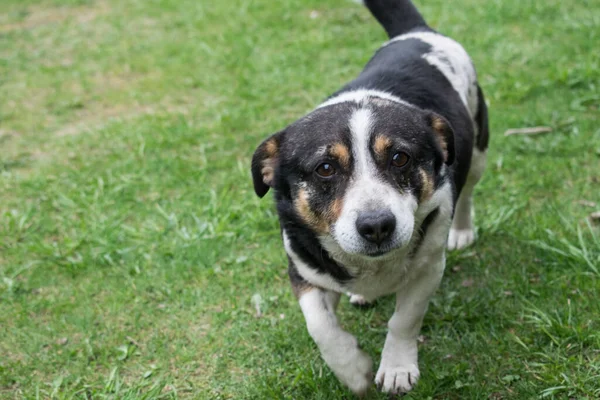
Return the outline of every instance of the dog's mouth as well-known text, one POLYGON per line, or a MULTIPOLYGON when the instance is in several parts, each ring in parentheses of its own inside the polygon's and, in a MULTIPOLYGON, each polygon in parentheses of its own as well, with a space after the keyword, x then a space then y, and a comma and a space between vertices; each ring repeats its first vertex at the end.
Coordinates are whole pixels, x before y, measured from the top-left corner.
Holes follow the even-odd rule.
POLYGON ((390 250, 376 250, 378 251, 369 252, 365 254, 366 256, 374 258, 382 257, 390 252, 390 250))
POLYGON ((376 251, 376 252, 364 254, 368 257, 373 258, 377 258, 382 257, 389 253, 389 251, 376 251))
POLYGON ((389 244, 377 246, 376 248, 370 249, 364 252, 363 255, 367 257, 375 259, 384 258, 390 255, 401 246, 397 245, 395 246, 391 243, 387 243, 389 244))

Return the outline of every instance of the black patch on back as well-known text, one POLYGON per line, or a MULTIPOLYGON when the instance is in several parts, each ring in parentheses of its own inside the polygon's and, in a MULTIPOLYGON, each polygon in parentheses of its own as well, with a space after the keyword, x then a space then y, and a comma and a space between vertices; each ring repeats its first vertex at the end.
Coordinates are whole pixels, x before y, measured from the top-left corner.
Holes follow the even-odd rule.
POLYGON ((446 118, 454 131, 455 149, 455 161, 450 167, 450 175, 454 184, 455 199, 459 194, 466 180, 470 166, 474 139, 473 123, 469 113, 459 96, 445 76, 435 67, 429 64, 422 56, 432 51, 430 45, 416 38, 411 38, 392 42, 380 48, 371 59, 358 77, 335 94, 362 89, 370 89, 388 92, 417 107, 426 110, 430 110, 446 118))

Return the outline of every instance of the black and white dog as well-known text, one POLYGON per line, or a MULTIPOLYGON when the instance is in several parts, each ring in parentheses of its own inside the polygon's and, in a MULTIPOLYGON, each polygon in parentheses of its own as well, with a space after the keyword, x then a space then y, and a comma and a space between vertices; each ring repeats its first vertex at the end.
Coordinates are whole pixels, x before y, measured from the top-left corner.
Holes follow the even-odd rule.
POLYGON ((472 193, 484 170, 488 140, 487 108, 471 60, 461 45, 431 29, 409 0, 366 0, 365 4, 391 37, 376 53, 359 76, 308 114, 266 140, 257 149, 251 162, 255 192, 262 197, 273 187, 285 248, 289 261, 289 274, 292 286, 306 320, 308 331, 318 346, 325 361, 341 381, 357 394, 366 392, 371 385, 372 361, 358 346, 355 338, 340 327, 335 312, 341 293, 352 293, 351 303, 368 302, 380 296, 395 293, 397 297, 375 382, 384 392, 399 393, 411 390, 419 378, 417 338, 430 298, 440 283, 445 266, 445 248, 455 249, 467 246, 474 241, 472 193))

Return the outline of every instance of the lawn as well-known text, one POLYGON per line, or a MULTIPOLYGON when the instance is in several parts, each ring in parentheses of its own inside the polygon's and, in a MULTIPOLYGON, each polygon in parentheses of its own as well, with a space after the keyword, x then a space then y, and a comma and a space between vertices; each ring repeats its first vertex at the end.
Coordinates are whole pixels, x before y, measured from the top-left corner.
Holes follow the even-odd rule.
MULTIPOLYGON (((260 201, 253 193, 249 169, 251 155, 258 142, 303 114, 355 75, 385 38, 384 32, 361 5, 349 0, 224 0, 1 0, 0 5, 0 398, 227 399, 338 399, 351 397, 321 360, 287 282, 286 263, 271 195, 260 201)), ((418 5, 432 26, 462 42, 474 60, 490 105, 491 135, 488 170, 475 193, 479 239, 472 248, 449 254, 446 276, 429 309, 420 340, 421 382, 406 399, 600 399, 600 228, 587 217, 600 209, 600 17, 598 1, 420 1, 418 5), (554 129, 548 134, 503 136, 507 129, 544 125, 554 129)), ((353 309, 344 298, 340 307, 342 325, 358 336, 361 346, 378 361, 394 299, 385 298, 370 310, 353 309)), ((385 399, 373 390, 368 398, 385 399)))

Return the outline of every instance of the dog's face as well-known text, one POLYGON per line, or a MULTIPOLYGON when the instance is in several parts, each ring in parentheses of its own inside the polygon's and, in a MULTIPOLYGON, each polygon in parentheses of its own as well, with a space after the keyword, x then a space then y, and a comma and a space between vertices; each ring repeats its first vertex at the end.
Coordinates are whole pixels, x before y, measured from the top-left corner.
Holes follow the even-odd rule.
POLYGON ((369 258, 382 256, 409 244, 413 231, 416 211, 421 203, 429 199, 438 185, 443 164, 451 164, 454 156, 454 140, 452 131, 445 119, 432 113, 419 110, 408 105, 379 98, 370 98, 362 102, 340 102, 320 107, 262 143, 254 154, 252 168, 255 191, 261 197, 273 186, 282 202, 287 201, 294 219, 313 231, 321 240, 332 243, 344 252, 369 258))

